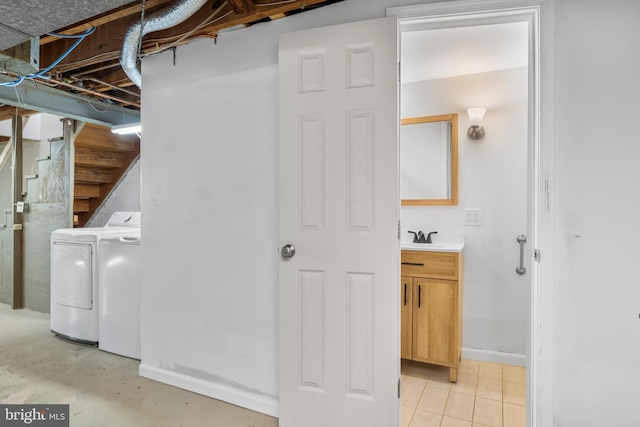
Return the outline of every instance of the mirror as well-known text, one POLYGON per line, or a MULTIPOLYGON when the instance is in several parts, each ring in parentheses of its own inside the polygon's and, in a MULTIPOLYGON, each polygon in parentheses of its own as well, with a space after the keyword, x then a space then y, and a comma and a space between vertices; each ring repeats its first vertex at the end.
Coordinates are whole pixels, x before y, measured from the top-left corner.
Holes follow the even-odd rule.
POLYGON ((401 120, 401 147, 400 162, 401 177, 400 181, 401 202, 402 206, 413 205, 457 205, 458 191, 458 121, 457 114, 406 118, 401 120))

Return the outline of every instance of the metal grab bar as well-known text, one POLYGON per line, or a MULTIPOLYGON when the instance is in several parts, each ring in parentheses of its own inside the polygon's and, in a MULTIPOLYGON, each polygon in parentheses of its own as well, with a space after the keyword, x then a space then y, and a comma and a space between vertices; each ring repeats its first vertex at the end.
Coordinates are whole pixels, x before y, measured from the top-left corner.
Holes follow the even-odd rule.
POLYGON ((523 275, 526 273, 526 269, 524 266, 524 244, 526 243, 527 239, 526 235, 518 235, 517 237, 517 241, 520 245, 520 265, 515 270, 518 275, 523 275))
POLYGON ((0 224, 0 229, 2 229, 7 228, 7 227, 9 223, 8 219, 7 219, 9 215, 13 213, 13 209, 6 209, 4 210, 5 216, 5 222, 4 224, 0 224))

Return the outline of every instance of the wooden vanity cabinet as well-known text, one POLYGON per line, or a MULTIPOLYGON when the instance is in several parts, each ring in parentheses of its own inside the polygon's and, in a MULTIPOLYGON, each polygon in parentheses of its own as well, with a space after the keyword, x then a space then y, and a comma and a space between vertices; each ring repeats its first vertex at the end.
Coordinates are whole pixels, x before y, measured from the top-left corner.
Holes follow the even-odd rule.
POLYGON ((417 251, 401 250, 401 358, 450 367, 450 381, 457 382, 457 371, 461 354, 462 300, 461 296, 462 284, 462 254, 451 252, 417 251))

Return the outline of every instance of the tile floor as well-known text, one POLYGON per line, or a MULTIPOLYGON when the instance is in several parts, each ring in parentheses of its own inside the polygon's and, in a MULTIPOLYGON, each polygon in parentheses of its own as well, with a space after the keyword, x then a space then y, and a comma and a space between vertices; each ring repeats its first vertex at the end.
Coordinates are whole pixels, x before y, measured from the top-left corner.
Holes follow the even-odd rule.
POLYGON ((442 367, 403 360, 401 376, 401 427, 526 427, 525 367, 469 360, 462 360, 458 373, 458 383, 448 382, 449 369, 442 367))

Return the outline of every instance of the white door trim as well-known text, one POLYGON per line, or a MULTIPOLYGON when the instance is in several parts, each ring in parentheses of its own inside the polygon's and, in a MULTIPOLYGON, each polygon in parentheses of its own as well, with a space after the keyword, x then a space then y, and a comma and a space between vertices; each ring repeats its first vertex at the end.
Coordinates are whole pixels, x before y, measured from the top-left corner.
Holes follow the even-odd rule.
POLYGON ((446 28, 511 21, 529 21, 529 53, 530 57, 529 100, 528 199, 528 231, 532 245, 541 255, 541 262, 532 262, 530 330, 527 359, 527 401, 528 425, 532 427, 553 425, 553 337, 554 247, 554 210, 552 194, 554 180, 553 91, 553 0, 457 0, 419 5, 387 8, 387 16, 398 16, 400 27, 446 28))

